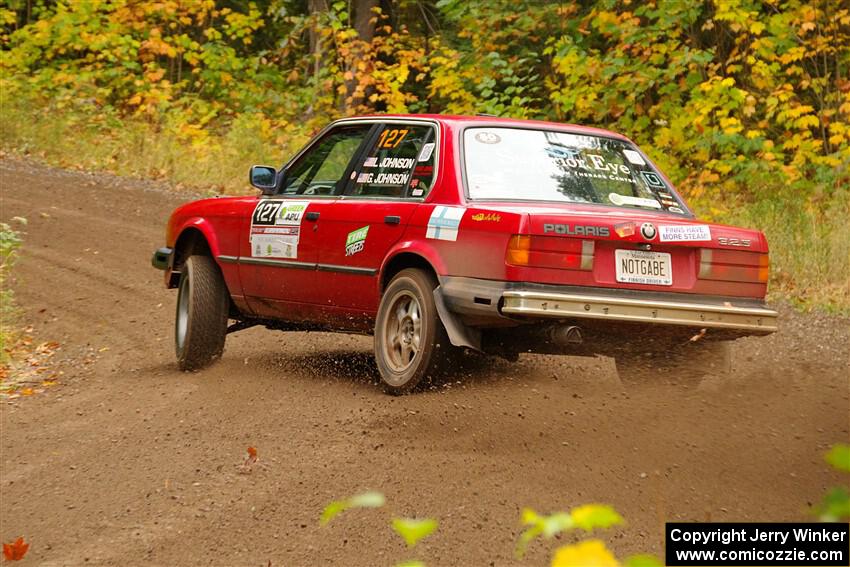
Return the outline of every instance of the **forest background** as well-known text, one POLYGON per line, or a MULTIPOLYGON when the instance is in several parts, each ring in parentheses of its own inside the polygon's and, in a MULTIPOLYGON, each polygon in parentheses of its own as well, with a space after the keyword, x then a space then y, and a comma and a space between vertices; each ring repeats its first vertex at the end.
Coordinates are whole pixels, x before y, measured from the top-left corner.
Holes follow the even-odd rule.
POLYGON ((281 164, 329 120, 348 115, 390 112, 467 114, 488 113, 506 117, 544 119, 610 128, 631 137, 658 163, 703 218, 759 228, 766 231, 772 251, 771 298, 788 300, 800 307, 850 313, 850 4, 841 0, 654 0, 509 1, 433 0, 7 0, 0 4, 0 148, 14 155, 26 155, 60 166, 166 180, 174 187, 211 193, 248 194, 247 169, 253 163, 281 164))

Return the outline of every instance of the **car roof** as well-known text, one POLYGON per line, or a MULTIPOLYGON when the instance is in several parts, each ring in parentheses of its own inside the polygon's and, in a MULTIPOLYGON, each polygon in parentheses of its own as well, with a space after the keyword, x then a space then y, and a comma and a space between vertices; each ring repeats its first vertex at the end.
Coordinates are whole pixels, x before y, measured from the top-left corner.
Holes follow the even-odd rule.
POLYGON ((426 119, 439 122, 452 129, 459 129, 471 126, 509 127, 520 128, 538 128, 564 131, 573 133, 604 136, 630 141, 626 136, 612 131, 594 127, 548 121, 497 117, 488 115, 478 115, 474 116, 464 115, 422 114, 373 114, 350 117, 342 120, 373 119, 394 119, 398 120, 411 119, 426 119))

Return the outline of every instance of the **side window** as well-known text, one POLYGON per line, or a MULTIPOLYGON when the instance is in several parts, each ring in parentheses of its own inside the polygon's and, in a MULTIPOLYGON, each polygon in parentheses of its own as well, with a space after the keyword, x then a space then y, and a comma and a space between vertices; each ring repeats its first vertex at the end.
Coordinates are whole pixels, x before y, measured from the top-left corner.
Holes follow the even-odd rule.
POLYGON ((287 169, 284 181, 283 195, 333 195, 346 181, 343 177, 350 161, 371 129, 372 124, 359 124, 361 125, 346 126, 335 129, 328 133, 295 163, 287 169))
POLYGON ((427 194, 431 187, 434 178, 435 140, 434 127, 427 125, 416 125, 386 124, 381 130, 367 153, 351 193, 354 196, 373 197, 401 197, 420 198, 427 194))

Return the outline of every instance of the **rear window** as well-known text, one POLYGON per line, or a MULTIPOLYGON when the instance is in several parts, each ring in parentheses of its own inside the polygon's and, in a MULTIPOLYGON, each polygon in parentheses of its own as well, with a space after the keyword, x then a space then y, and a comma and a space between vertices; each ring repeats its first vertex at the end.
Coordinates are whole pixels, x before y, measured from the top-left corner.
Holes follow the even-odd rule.
POLYGON ((467 128, 464 133, 464 154, 469 198, 481 200, 496 199, 584 203, 686 214, 686 206, 632 143, 606 137, 540 130, 509 128, 467 128))

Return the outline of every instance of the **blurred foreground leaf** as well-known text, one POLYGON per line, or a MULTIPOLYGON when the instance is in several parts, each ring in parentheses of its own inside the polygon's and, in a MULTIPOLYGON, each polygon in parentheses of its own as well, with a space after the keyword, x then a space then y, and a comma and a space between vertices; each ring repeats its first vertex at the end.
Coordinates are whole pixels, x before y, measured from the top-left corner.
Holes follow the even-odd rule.
POLYGON ((382 507, 385 503, 385 498, 383 494, 379 492, 370 491, 356 495, 346 500, 333 501, 326 506, 323 511, 320 518, 320 524, 325 525, 332 519, 339 514, 349 509, 356 508, 377 508, 382 507))
POLYGON ((838 470, 846 472, 850 472, 850 445, 844 444, 835 444, 825 456, 825 460, 831 465, 838 470))
POLYGON ((422 539, 434 532, 438 526, 438 522, 432 518, 420 519, 398 518, 393 518, 392 525, 394 531, 403 538, 409 547, 413 547, 422 539))
POLYGON ((620 567, 620 563, 616 559, 601 540, 587 540, 576 544, 563 546, 557 549, 553 557, 551 567, 620 567))

